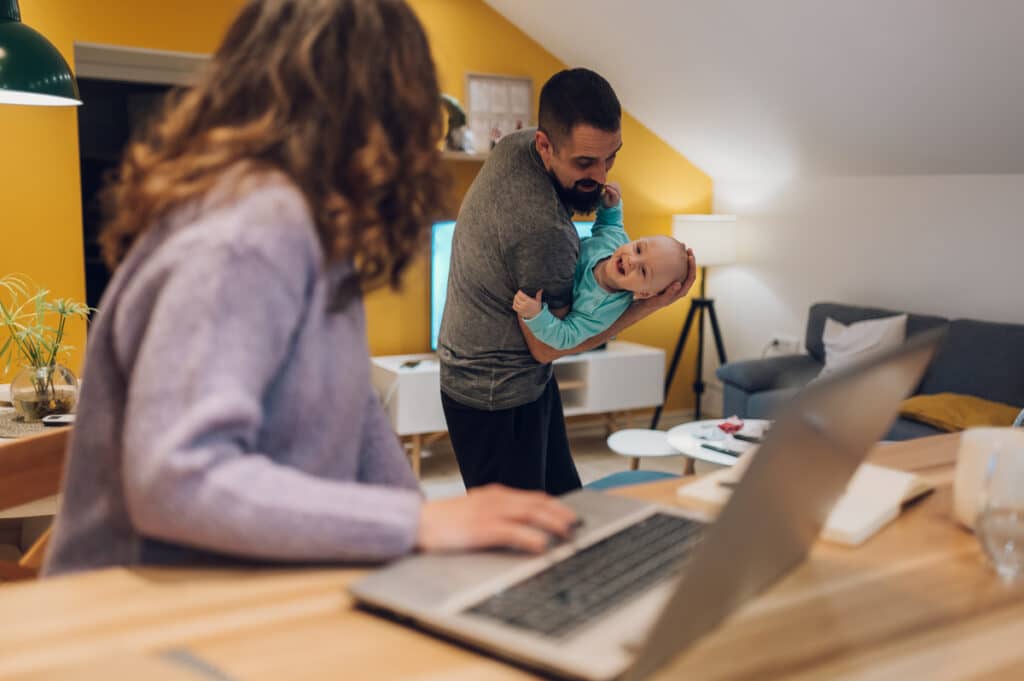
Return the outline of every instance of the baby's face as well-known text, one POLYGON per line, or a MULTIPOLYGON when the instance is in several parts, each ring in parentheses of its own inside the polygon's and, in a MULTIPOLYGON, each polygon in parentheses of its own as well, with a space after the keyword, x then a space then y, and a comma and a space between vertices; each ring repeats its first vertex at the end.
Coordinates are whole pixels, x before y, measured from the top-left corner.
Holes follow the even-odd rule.
POLYGON ((613 285, 619 289, 633 292, 636 298, 647 298, 658 294, 675 281, 683 279, 687 273, 687 256, 685 247, 677 241, 667 236, 653 236, 639 239, 620 246, 610 257, 608 267, 613 285))

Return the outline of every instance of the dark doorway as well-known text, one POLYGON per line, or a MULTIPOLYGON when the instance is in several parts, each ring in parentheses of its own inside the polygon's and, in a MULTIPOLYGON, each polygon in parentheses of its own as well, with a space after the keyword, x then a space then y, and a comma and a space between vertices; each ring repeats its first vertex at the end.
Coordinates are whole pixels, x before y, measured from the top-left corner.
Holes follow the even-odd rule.
POLYGON ((115 175, 123 153, 129 141, 160 105, 172 86, 85 78, 79 78, 78 83, 83 104, 78 110, 78 121, 86 292, 86 303, 92 307, 97 307, 110 278, 110 273, 101 257, 97 239, 103 222, 98 194, 107 181, 115 175))

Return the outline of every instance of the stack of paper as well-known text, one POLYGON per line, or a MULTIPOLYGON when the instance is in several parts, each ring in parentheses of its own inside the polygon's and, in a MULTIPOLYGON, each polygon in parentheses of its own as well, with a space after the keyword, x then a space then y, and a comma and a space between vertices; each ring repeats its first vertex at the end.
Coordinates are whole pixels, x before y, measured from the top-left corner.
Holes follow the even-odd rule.
MULTIPOLYGON (((914 474, 866 463, 860 466, 830 514, 821 535, 824 539, 844 545, 855 546, 860 544, 898 516, 903 504, 931 490, 932 486, 914 474)), ((745 455, 733 468, 719 470, 678 489, 679 497, 722 506, 729 498, 732 484, 738 482, 751 458, 745 455)))

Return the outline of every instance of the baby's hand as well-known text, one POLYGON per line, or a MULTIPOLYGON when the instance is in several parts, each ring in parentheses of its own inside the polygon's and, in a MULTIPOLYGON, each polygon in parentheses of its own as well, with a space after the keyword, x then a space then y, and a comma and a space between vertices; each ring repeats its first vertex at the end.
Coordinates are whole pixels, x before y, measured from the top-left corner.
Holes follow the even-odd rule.
POLYGON ((530 297, 521 290, 518 291, 513 300, 513 309, 523 318, 527 320, 537 316, 541 312, 542 306, 541 299, 543 290, 539 289, 534 297, 530 297))
POLYGON ((616 206, 621 201, 621 189, 617 183, 609 183, 604 186, 601 199, 604 207, 609 208, 616 206))

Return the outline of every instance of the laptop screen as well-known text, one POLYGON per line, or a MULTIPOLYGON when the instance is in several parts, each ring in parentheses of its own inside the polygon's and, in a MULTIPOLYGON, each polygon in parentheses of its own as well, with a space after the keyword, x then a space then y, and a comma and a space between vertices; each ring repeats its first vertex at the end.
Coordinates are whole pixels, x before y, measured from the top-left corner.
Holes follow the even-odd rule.
POLYGON ((693 558, 668 604, 662 613, 628 678, 643 678, 689 644, 711 630, 731 612, 775 582, 804 559, 820 533, 830 511, 870 449, 885 435, 898 413, 899 405, 918 383, 945 332, 941 329, 920 334, 899 348, 874 356, 806 388, 779 411, 774 425, 693 558))

